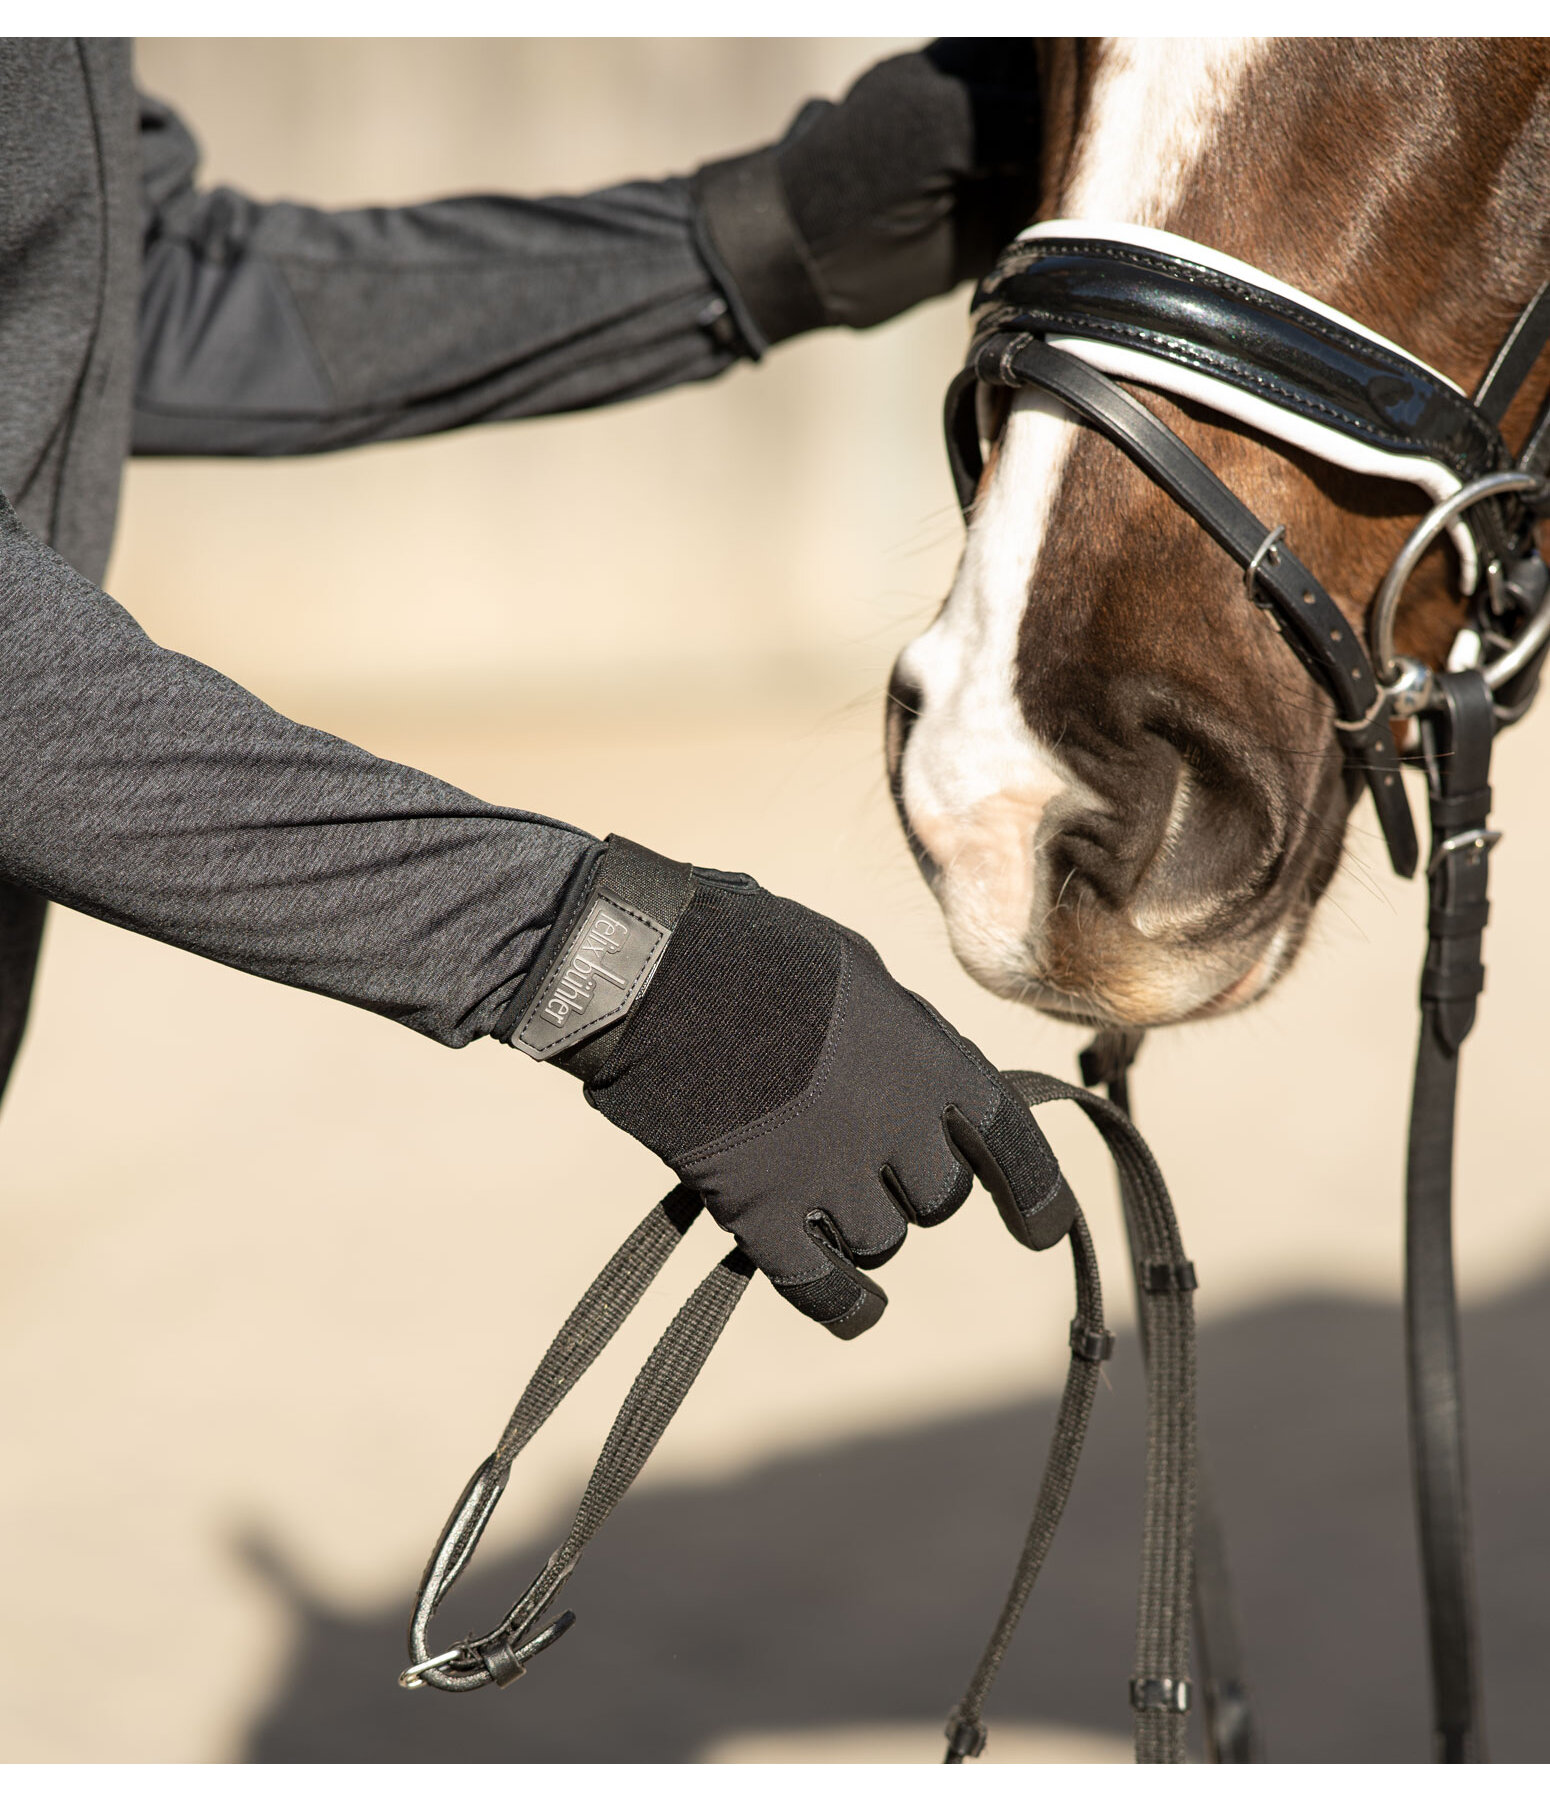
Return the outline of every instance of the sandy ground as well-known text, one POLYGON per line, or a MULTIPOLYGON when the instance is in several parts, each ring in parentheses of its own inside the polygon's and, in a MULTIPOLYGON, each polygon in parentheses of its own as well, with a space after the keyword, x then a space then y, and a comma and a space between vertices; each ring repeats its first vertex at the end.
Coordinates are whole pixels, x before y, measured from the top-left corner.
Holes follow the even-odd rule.
MULTIPOLYGON (((588 1111, 572 1083, 491 1045, 452 1055, 387 1024, 56 912, 33 1031, 6 1107, 0 1235, 0 1561, 9 1623, 0 1652, 0 1757, 31 1760, 454 1755, 445 1711, 421 1752, 379 1722, 462 1702, 396 1692, 393 1636, 440 1520, 574 1296, 665 1183, 655 1160, 588 1111), (326 1618, 373 1620, 360 1714, 329 1702, 326 1742, 284 1725, 326 1618), (91 1678, 60 1677, 90 1642, 91 1678)), ((1295 1336, 1254 1363, 1231 1333, 1316 1299, 1387 1321, 1399 1275, 1399 1183, 1421 896, 1386 877, 1371 823, 1358 817, 1351 861, 1301 968, 1253 1013, 1153 1042, 1138 1071, 1138 1101, 1200 1270, 1206 1368, 1276 1370, 1297 1354, 1295 1336)), ((325 722, 470 787, 761 878, 868 931, 901 977, 928 995, 1003 1064, 1070 1072, 1080 1036, 985 996, 956 968, 885 803, 872 699, 856 705, 661 721, 653 733, 472 732, 365 717, 325 722)), ((1043 1401, 1060 1370, 1069 1308, 1065 1268, 1013 1251, 983 1197, 945 1228, 913 1239, 882 1277, 894 1303, 882 1327, 853 1346, 833 1343, 756 1287, 641 1485, 641 1520, 779 1492, 778 1471, 830 1456, 865 1473, 867 1442, 922 1447, 945 1495, 981 1498, 980 1447, 947 1477, 935 1434, 1043 1401)), ((1465 1068, 1459 1238, 1462 1293, 1473 1308, 1513 1307, 1544 1348, 1544 1312, 1519 1304, 1550 1258, 1539 1029, 1550 983, 1540 949, 1542 896, 1550 889, 1550 808, 1534 778, 1550 720, 1539 718, 1502 750, 1491 986, 1465 1068)), ((596 1731, 483 1754, 817 1760, 913 1758, 953 1696, 954 1664, 896 1706, 846 1674, 844 1609, 823 1624, 841 1659, 821 1717, 798 1692, 682 1741, 606 1732, 613 1697, 597 1688, 596 1731)), ((717 1248, 702 1224, 672 1282, 534 1447, 489 1539, 494 1562, 552 1530, 650 1336, 717 1248)), ((1122 1754, 1123 1626, 1107 1678, 1120 1707, 1082 1717, 1008 1677, 1002 1755, 1043 1761, 1122 1754)), ((641 1653, 688 1602, 723 1635, 729 1667, 761 1637, 760 1602, 720 1611, 693 1566, 720 1526, 669 1544, 641 1653)), ((1303 1515, 1342 1517, 1341 1408, 1364 1420, 1338 1365, 1310 1362, 1303 1515)), ((905 1542, 889 1553, 887 1640, 902 1651, 954 1597, 933 1545, 905 1542)), ((1116 1315, 1126 1318, 1115 1211, 1101 1154, 1074 1118, 1054 1132, 1095 1225, 1116 1315)), ((1072 1565, 1126 1612, 1135 1545, 1123 1532, 1072 1565)), ((810 1512, 773 1510, 760 1528, 822 1560, 825 1534, 810 1512)), ((1550 1595, 1537 1524, 1506 1586, 1550 1595)), ((1408 1556, 1402 1478, 1371 1529, 1408 1556)), ((1235 1421, 1285 1449, 1285 1432, 1235 1388, 1235 1421)), ((986 1596, 1003 1580, 1015 1535, 986 1555, 986 1596)), ((607 1632, 601 1547, 592 1633, 607 1632)), ((960 1629, 969 1656, 989 1598, 960 1629)), ((497 1705, 543 1705, 531 1682, 497 1705)), ((1519 1348, 1515 1379, 1543 1387, 1519 1348)), ((1544 1436, 1530 1404, 1525 1441, 1544 1436)))

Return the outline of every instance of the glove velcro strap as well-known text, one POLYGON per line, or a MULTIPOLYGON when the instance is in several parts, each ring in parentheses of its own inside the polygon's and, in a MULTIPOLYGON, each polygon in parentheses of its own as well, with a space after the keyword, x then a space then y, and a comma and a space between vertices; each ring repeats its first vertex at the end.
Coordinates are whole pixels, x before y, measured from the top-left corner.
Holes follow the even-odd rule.
POLYGON ((652 980, 669 940, 695 892, 691 867, 661 857, 626 838, 610 837, 603 852, 584 860, 536 963, 511 1003, 498 1034, 536 1060, 554 1060, 584 1080, 599 1057, 593 1053, 611 1027, 620 1026, 652 980))
POLYGON ((699 212, 699 247, 711 271, 725 289, 738 324, 756 357, 768 346, 827 323, 827 310, 788 204, 774 149, 766 149, 701 167, 692 178, 692 190, 699 212))

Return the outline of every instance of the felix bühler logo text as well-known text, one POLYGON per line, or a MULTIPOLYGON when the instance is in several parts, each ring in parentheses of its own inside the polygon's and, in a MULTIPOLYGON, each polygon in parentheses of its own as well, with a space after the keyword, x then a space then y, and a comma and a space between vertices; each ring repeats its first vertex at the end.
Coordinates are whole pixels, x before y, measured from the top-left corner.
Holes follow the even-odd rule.
POLYGON ((599 905, 585 926, 581 940, 572 950, 563 969, 541 1008, 541 1014, 556 1026, 564 1026, 573 1014, 585 1014, 601 980, 622 992, 629 984, 607 965, 607 959, 617 955, 630 935, 630 928, 623 919, 599 905))
POLYGON ((544 1060, 597 1033, 624 1016, 649 979, 672 931, 635 907, 611 895, 593 896, 583 922, 568 935, 563 952, 546 976, 512 1041, 529 1055, 544 1060))

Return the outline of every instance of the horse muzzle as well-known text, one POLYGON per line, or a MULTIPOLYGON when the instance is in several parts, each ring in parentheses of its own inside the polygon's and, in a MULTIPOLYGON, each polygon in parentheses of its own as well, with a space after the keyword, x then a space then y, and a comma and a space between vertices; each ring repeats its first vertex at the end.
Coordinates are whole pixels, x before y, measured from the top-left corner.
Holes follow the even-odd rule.
POLYGON ((965 733, 949 707, 932 707, 905 654, 894 672, 886 707, 887 764, 894 803, 916 862, 941 907, 955 953, 971 975, 992 991, 1064 1020, 1094 1026, 1153 1026, 1232 1011, 1259 998, 1291 962, 1334 858, 1289 829, 1285 811, 1240 778, 1212 781, 1207 763, 1150 732, 1137 733, 1123 755, 1068 760, 1045 748, 1036 755, 984 757, 984 734, 965 733))

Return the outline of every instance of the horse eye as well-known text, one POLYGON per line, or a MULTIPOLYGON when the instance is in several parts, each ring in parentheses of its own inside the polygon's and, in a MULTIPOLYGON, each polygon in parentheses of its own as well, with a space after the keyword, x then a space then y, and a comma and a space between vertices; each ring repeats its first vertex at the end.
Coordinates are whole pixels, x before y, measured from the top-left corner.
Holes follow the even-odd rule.
POLYGON ((1010 400, 1010 389, 978 383, 975 390, 976 426, 981 445, 981 455, 987 459, 1005 424, 1010 400))

